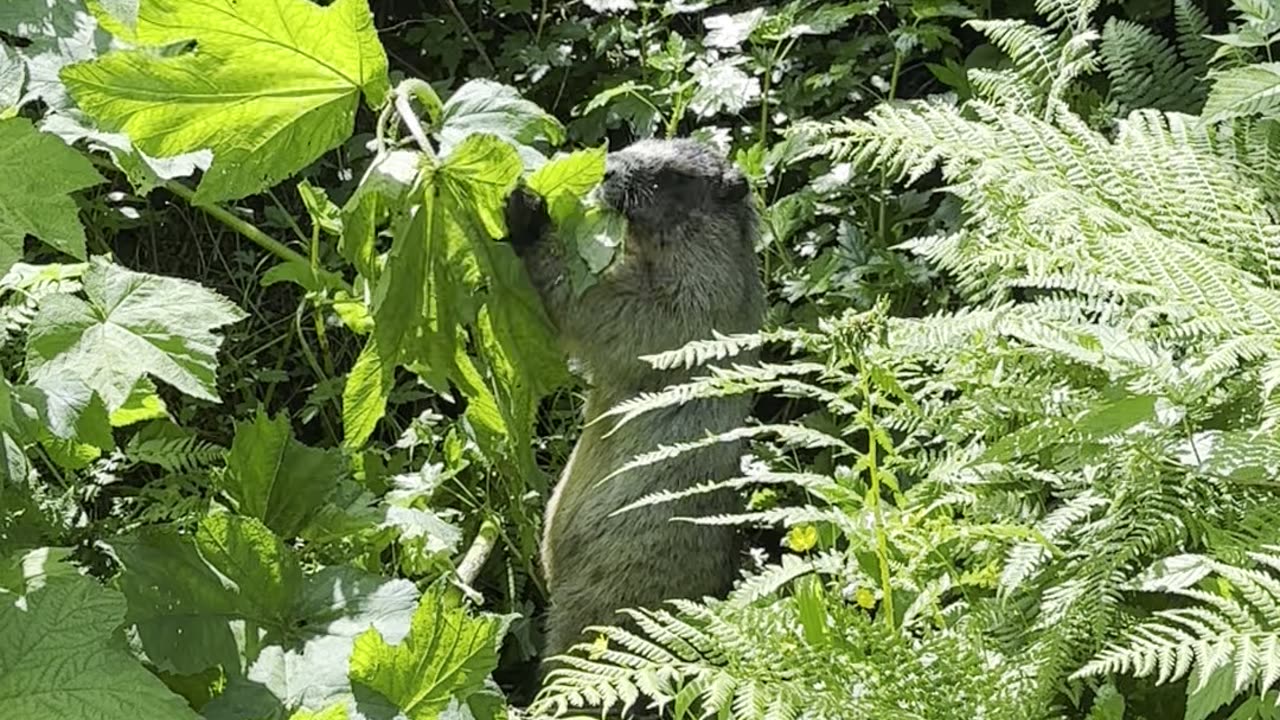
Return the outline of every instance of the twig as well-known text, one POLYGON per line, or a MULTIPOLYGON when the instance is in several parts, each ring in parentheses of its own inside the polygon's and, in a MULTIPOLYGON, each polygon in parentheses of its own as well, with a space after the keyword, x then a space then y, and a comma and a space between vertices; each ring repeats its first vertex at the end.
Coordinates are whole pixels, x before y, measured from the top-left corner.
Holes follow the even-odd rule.
POLYGON ((455 4, 454 0, 446 0, 446 3, 449 7, 453 15, 462 26, 465 33, 470 41, 474 46, 485 63, 491 75, 496 75, 496 67, 490 58, 483 46, 475 35, 455 4))

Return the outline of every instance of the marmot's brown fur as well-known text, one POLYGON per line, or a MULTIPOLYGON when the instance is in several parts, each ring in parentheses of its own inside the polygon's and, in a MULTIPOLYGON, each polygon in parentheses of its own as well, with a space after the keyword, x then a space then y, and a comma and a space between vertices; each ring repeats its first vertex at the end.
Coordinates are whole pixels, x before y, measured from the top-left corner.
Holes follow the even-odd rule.
MULTIPOLYGON (((573 295, 558 244, 545 238, 552 230, 541 198, 520 188, 506 206, 509 233, 569 355, 580 364, 591 387, 584 411, 588 422, 619 402, 690 378, 688 370, 658 371, 638 357, 674 349, 690 341, 711 338, 713 330, 728 334, 757 331, 765 308, 754 247, 759 221, 743 174, 709 148, 690 140, 648 140, 609 155, 600 197, 629 220, 623 254, 580 298, 573 295)), ((737 474, 741 447, 724 443, 660 464, 634 470, 600 484, 600 480, 635 456, 666 444, 692 440, 742 425, 751 407, 749 397, 697 401, 640 416, 609 436, 613 424, 606 422, 585 427, 547 507, 541 557, 551 593, 545 656, 563 653, 573 644, 589 640, 580 633, 585 626, 620 623, 619 608, 659 606, 665 599, 721 595, 729 589, 736 573, 737 545, 733 528, 695 525, 670 519, 733 512, 733 494, 702 495, 610 516, 615 510, 653 492, 678 490, 737 474)))

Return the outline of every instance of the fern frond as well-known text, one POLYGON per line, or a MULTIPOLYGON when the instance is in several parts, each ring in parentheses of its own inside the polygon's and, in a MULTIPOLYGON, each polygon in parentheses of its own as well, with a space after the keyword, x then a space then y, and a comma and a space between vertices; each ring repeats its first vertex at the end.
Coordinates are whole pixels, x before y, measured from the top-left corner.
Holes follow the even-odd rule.
POLYGON ((1100 0, 1037 0, 1036 5, 1037 11, 1047 19, 1052 27, 1063 25, 1076 32, 1086 29, 1093 15, 1099 7, 1100 0))
POLYGON ((679 491, 665 490, 648 494, 639 499, 612 512, 610 517, 640 508, 667 503, 699 495, 714 493, 723 490, 737 490, 756 485, 785 484, 813 492, 817 492, 835 485, 832 479, 823 475, 808 473, 763 472, 717 481, 704 482, 679 491))
POLYGON ((730 368, 711 368, 711 375, 682 384, 671 385, 658 392, 643 392, 623 401, 598 415, 589 424, 601 423, 610 418, 617 418, 607 434, 611 434, 641 415, 661 409, 677 407, 693 401, 738 395, 772 392, 791 397, 809 397, 846 411, 850 404, 837 395, 819 386, 792 379, 788 376, 824 374, 828 369, 819 363, 798 363, 786 364, 760 364, 752 366, 734 366, 730 368))
POLYGON ((644 356, 640 358, 657 369, 666 370, 683 368, 688 369, 756 350, 771 342, 791 342, 803 337, 803 333, 791 330, 780 329, 747 334, 726 335, 713 331, 713 339, 693 341, 673 350, 644 356))
POLYGON ((187 474, 211 467, 223 458, 226 449, 192 436, 174 437, 155 437, 139 440, 137 435, 131 438, 125 449, 125 456, 129 462, 156 465, 171 473, 187 474))
POLYGON ((1123 642, 1110 645, 1072 676, 1083 677, 1113 673, 1145 677, 1155 675, 1156 685, 1176 681, 1195 669, 1203 684, 1219 667, 1229 667, 1233 675, 1236 694, 1251 686, 1256 692, 1265 693, 1280 680, 1280 582, 1276 574, 1280 565, 1280 548, 1272 546, 1264 553, 1251 553, 1250 557, 1263 568, 1245 568, 1209 560, 1214 572, 1237 591, 1230 597, 1193 589, 1173 589, 1169 591, 1199 602, 1197 606, 1155 611, 1153 619, 1132 630, 1123 642))
POLYGON ((673 460, 688 453, 720 444, 734 443, 744 440, 773 436, 777 438, 785 447, 814 449, 830 448, 842 453, 852 453, 853 449, 841 439, 819 430, 786 424, 770 424, 738 428, 693 441, 663 445, 655 450, 639 455, 612 472, 599 482, 607 482, 631 470, 673 460))
MULTIPOLYGON (((1099 49, 1103 66, 1109 77, 1112 99, 1116 104, 1116 114, 1123 116, 1136 109, 1151 108, 1167 111, 1196 112, 1204 102, 1205 90, 1201 79, 1206 67, 1196 60, 1184 61, 1170 42, 1147 27, 1126 20, 1111 18, 1105 25, 1099 49)), ((1181 18, 1187 11, 1181 10, 1181 18)))

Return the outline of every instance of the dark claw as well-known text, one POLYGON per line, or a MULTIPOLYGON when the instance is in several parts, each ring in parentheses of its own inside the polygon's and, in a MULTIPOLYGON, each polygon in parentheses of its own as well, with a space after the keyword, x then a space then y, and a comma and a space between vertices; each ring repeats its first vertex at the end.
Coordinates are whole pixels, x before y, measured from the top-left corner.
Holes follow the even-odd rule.
POLYGON ((505 210, 505 218, 508 231, 508 240, 517 249, 527 248, 539 241, 550 221, 544 198, 520 184, 507 199, 505 210))

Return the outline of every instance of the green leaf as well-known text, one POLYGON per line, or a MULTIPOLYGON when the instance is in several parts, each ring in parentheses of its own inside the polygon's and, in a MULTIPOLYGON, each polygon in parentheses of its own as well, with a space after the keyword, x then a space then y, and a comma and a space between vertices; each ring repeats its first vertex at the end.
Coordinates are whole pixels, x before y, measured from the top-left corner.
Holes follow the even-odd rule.
POLYGON ((0 176, 5 180, 0 185, 0 276, 4 275, 23 254, 25 236, 32 235, 58 250, 83 260, 85 256, 85 237, 71 193, 104 182, 88 160, 53 136, 36 131, 30 121, 23 117, 0 120, 0 176))
POLYGON ((422 153, 405 150, 395 150, 374 159, 354 192, 342 209, 342 234, 339 245, 343 257, 353 264, 363 277, 372 282, 379 278, 379 269, 375 260, 376 238, 379 226, 406 205, 405 199, 417 181, 425 157, 422 153))
POLYGON ((26 551, 17 556, 9 558, 0 555, 0 593, 6 591, 20 595, 29 593, 44 587, 51 579, 62 577, 74 577, 78 575, 74 565, 62 562, 71 556, 71 550, 66 548, 42 547, 26 551))
POLYGON ((577 212, 567 217, 562 230, 564 243, 586 262, 588 271, 593 275, 598 275, 610 265, 618 254, 626 236, 628 224, 625 216, 599 203, 584 203, 577 212))
POLYGON ((111 24, 111 31, 116 34, 127 33, 132 34, 137 26, 139 7, 141 0, 87 0, 87 5, 99 21, 105 25, 111 24))
POLYGON ((255 520, 221 513, 203 519, 194 539, 167 528, 149 529, 112 543, 125 569, 118 582, 129 601, 128 620, 135 624, 138 638, 149 660, 163 670, 184 674, 196 673, 220 664, 233 671, 242 666, 243 621, 250 620, 271 633, 287 633, 289 602, 302 588, 302 574, 296 560, 271 532, 255 520))
MULTIPOLYGON (((232 676, 224 693, 201 709, 208 720, 241 720, 246 717, 270 717, 282 708, 319 711, 337 704, 354 709, 354 696, 348 676, 348 662, 356 635, 372 628, 398 641, 408 633, 417 598, 416 588, 406 580, 386 581, 352 568, 329 568, 308 579, 303 594, 293 612, 294 623, 302 628, 298 638, 266 646, 242 677, 232 676)), ((365 717, 359 713, 353 713, 353 717, 365 717)))
POLYGON ((112 427, 124 427, 148 420, 167 418, 167 406, 157 393, 154 383, 148 377, 143 377, 135 386, 133 390, 122 405, 110 413, 110 423, 112 427))
POLYGON ((449 602, 440 589, 425 594, 414 616, 409 634, 400 645, 391 645, 374 629, 357 637, 351 657, 350 680, 380 693, 410 720, 435 720, 454 698, 463 703, 473 694, 483 689, 485 680, 497 665, 499 648, 510 617, 486 614, 474 618, 455 602, 449 602))
POLYGON ((235 501, 238 513, 261 520, 279 536, 289 539, 298 536, 318 508, 324 504, 347 471, 341 452, 307 447, 295 439, 288 417, 282 413, 273 419, 260 410, 251 421, 237 422, 233 442, 227 457, 226 492, 235 501))
POLYGON ((325 710, 317 712, 313 712, 305 710, 301 710, 293 714, 289 720, 348 720, 348 714, 345 705, 334 705, 325 710))
POLYGON ((109 413, 123 407, 139 381, 149 374, 192 396, 216 402, 216 352, 223 339, 211 330, 243 319, 246 315, 229 301, 193 282, 133 272, 96 257, 82 280, 87 301, 63 293, 44 298, 30 328, 27 349, 27 368, 31 383, 52 396, 79 382, 102 398, 109 413))
POLYGON ((1192 669, 1187 687, 1187 706, 1183 720, 1204 720, 1236 697, 1238 691, 1234 682, 1235 670, 1231 661, 1225 661, 1218 665, 1207 677, 1203 676, 1204 665, 1199 663, 1192 669))
POLYGON ((481 133, 496 135, 514 144, 527 165, 538 165, 546 160, 533 146, 536 142, 558 145, 564 141, 564 130, 559 121, 536 104, 523 98, 514 88, 488 80, 478 79, 465 83, 444 103, 441 128, 439 134, 442 154, 447 154, 472 134, 481 133))
POLYGON ((13 394, 26 416, 24 420, 32 438, 41 437, 41 432, 46 431, 53 437, 68 440, 72 439, 104 449, 114 447, 108 411, 101 397, 76 377, 66 377, 43 388, 31 386, 18 386, 13 388, 13 394))
POLYGON ((370 336, 347 377, 343 393, 343 412, 344 446, 351 448, 361 447, 373 433, 377 423, 386 413, 386 406, 394 381, 394 364, 385 359, 379 349, 376 334, 370 336))
POLYGON ((529 177, 527 181, 528 187, 547 199, 549 207, 553 205, 558 195, 565 192, 581 199, 602 182, 606 163, 606 147, 597 147, 565 154, 552 159, 529 177))
POLYGON ((255 646, 279 645, 283 650, 305 653, 308 644, 335 637, 350 640, 371 626, 390 634, 405 633, 418 594, 412 583, 403 580, 387 581, 352 568, 330 567, 304 580, 296 556, 258 520, 227 514, 206 516, 193 538, 167 528, 149 529, 112 543, 125 568, 118 582, 129 600, 129 621, 134 623, 138 642, 149 659, 163 670, 190 675, 220 663, 233 675, 255 658, 244 658, 244 634, 249 626, 262 633, 255 646))
POLYGON ((110 129, 124 131, 142 151, 158 156, 169 156, 209 147, 215 158, 196 192, 197 203, 211 203, 247 196, 279 183, 343 142, 351 133, 361 91, 371 107, 381 105, 389 91, 386 60, 366 0, 337 0, 324 8, 308 0, 276 0, 215 4, 170 0, 148 0, 140 6, 134 42, 155 47, 195 41, 196 50, 167 58, 148 49, 113 52, 98 59, 65 68, 60 75, 80 108, 110 129))
POLYGON ((125 614, 124 598, 82 576, 62 576, 49 579, 47 585, 20 598, 0 592, 0 685, 4 716, 26 720, 64 720, 68 718, 93 718, 97 720, 197 720, 197 716, 184 701, 139 664, 111 636, 125 614))
POLYGON ((495 135, 477 134, 468 137, 448 155, 438 173, 441 191, 452 204, 451 210, 462 226, 468 225, 477 218, 490 239, 504 236, 503 206, 522 170, 520 158, 512 146, 495 135))
POLYGON ((1239 117, 1260 115, 1264 118, 1272 118, 1280 114, 1280 63, 1263 63, 1217 72, 1212 75, 1213 85, 1201 115, 1206 121, 1213 122, 1239 117))

